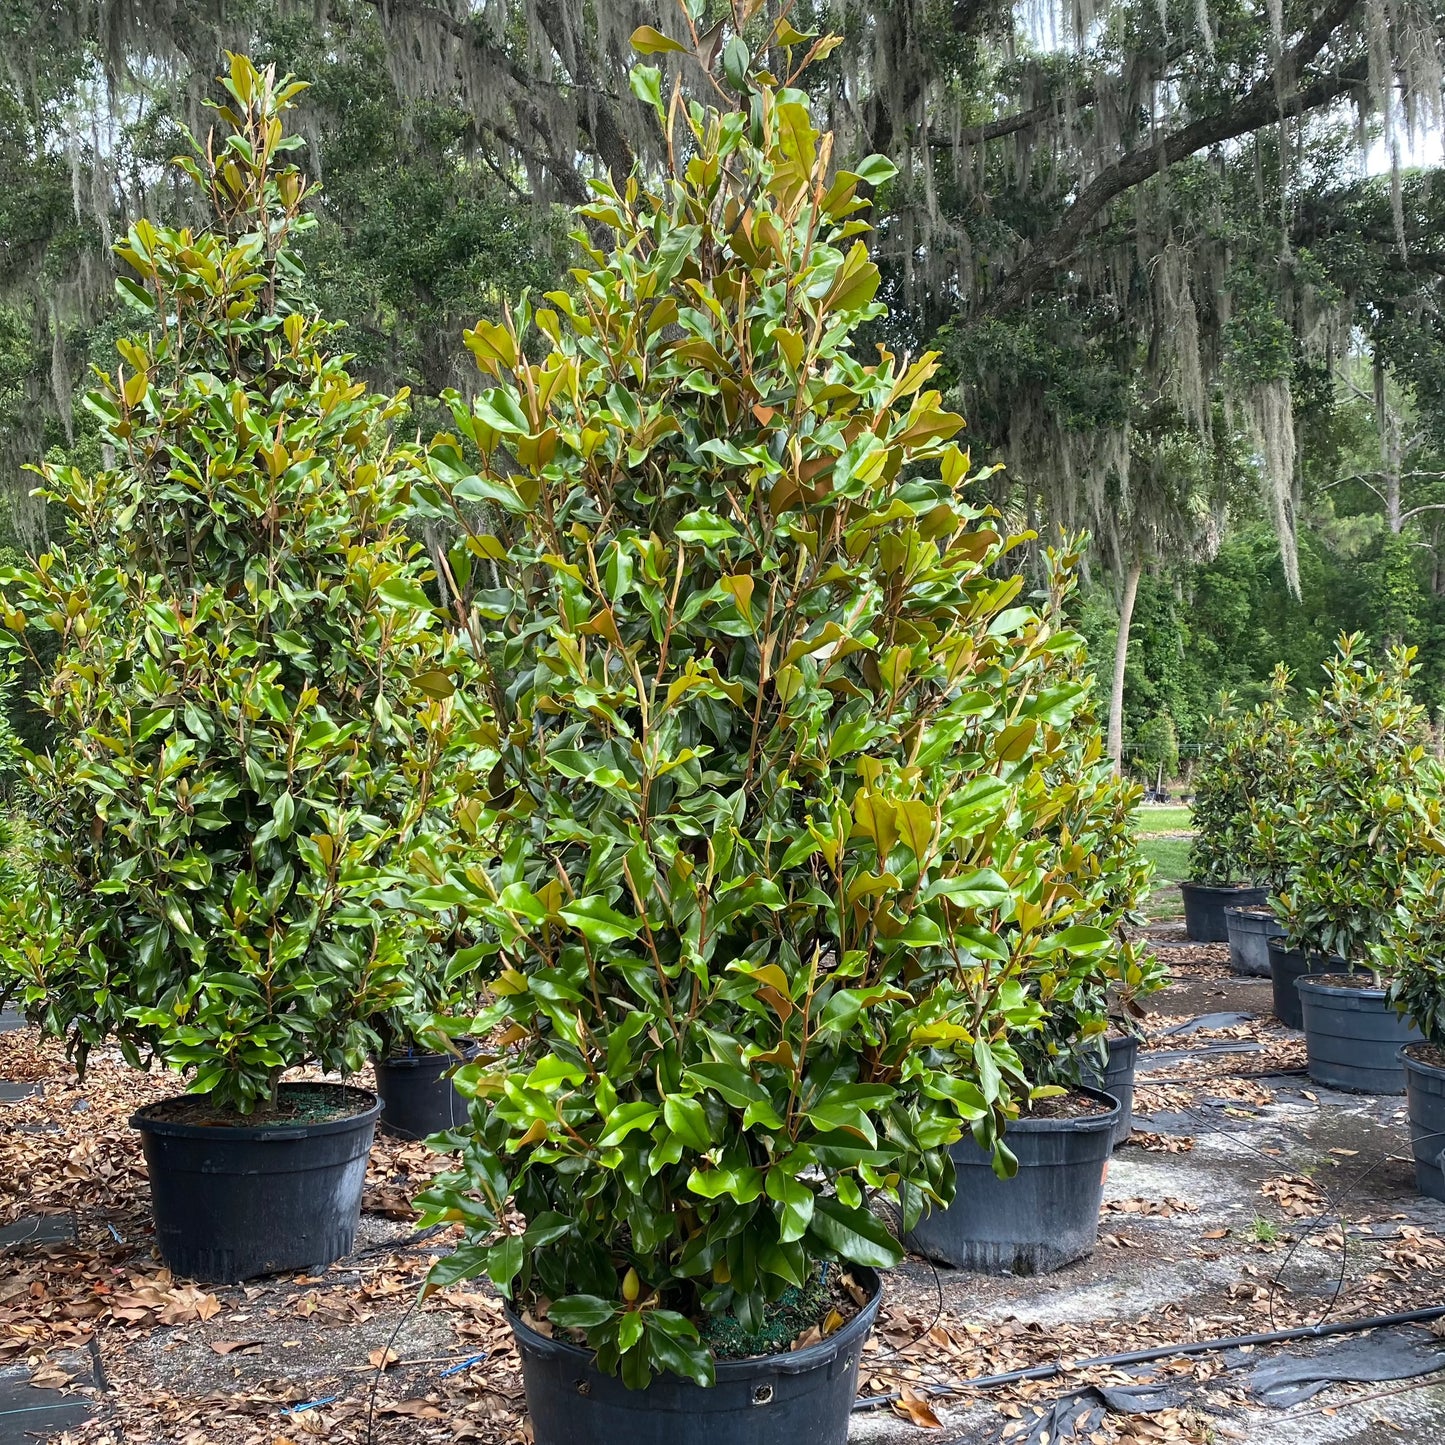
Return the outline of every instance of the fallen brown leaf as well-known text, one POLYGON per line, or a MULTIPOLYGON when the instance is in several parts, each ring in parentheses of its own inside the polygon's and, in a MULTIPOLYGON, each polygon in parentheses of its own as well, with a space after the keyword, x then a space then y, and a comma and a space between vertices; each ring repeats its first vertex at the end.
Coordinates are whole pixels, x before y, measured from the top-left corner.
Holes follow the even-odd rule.
POLYGON ((214 1352, 223 1356, 257 1350, 262 1347, 263 1341, 259 1339, 250 1340, 219 1340, 209 1342, 209 1348, 214 1352))
POLYGON ((903 1417, 908 1419, 916 1426, 927 1429, 941 1429, 942 1425, 928 1400, 924 1397, 918 1395, 905 1385, 900 1389, 900 1398, 892 1403, 894 1411, 903 1417))

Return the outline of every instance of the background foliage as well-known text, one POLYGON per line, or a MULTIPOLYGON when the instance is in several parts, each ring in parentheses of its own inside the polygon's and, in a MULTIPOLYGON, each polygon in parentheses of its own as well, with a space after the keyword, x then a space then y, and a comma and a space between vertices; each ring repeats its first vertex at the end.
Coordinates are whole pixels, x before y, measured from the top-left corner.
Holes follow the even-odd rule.
MULTIPOLYGON (((1279 660, 1309 678, 1343 629, 1418 647, 1417 694, 1431 711, 1445 701, 1442 443, 1445 352, 1439 249, 1439 7, 1347 1, 1111 0, 1086 12, 976 0, 804 0, 791 21, 842 37, 806 82, 839 134, 838 161, 882 152, 899 170, 878 192, 873 254, 890 315, 871 324, 898 351, 937 347, 979 462, 1009 463, 979 487, 1014 523, 1095 535, 1074 618, 1104 660, 1137 580, 1119 721, 1125 753, 1157 759, 1158 718, 1172 723, 1187 769, 1222 685, 1252 701, 1279 660)), ((328 0, 309 6, 274 0, 130 0, 101 6, 0 1, 0 361, 0 542, 35 546, 47 525, 20 467, 41 455, 93 468, 105 443, 77 399, 118 334, 108 243, 136 218, 195 219, 165 168, 228 46, 311 79, 302 117, 317 225, 302 242, 314 302, 349 325, 358 373, 383 392, 411 386, 419 426, 431 430, 441 389, 474 385, 459 331, 530 286, 556 284, 571 260, 557 206, 586 199, 588 178, 661 163, 644 104, 626 86, 627 37, 640 22, 681 33, 676 7, 606 0, 581 8, 552 0, 328 0)), ((689 0, 704 29, 729 13, 722 0, 689 0)))

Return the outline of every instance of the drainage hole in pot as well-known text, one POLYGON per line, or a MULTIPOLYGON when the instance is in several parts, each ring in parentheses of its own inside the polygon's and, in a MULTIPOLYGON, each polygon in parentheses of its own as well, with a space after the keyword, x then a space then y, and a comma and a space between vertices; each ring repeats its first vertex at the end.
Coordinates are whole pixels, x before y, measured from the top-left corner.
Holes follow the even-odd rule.
POLYGON ((762 1384, 755 1387, 752 1398, 754 1405, 765 1405, 772 1402, 774 1395, 774 1387, 770 1384, 762 1384))
POLYGON ((587 1379, 583 1378, 575 1381, 575 1389, 578 1394, 584 1396, 590 1394, 590 1383, 587 1379))

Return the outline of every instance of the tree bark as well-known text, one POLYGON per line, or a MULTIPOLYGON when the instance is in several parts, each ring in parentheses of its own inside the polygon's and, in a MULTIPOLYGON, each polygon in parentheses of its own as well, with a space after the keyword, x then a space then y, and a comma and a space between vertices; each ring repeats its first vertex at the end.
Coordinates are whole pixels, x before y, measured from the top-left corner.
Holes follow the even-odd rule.
POLYGON ((1142 561, 1136 559, 1131 565, 1126 577, 1123 595, 1121 600, 1109 713, 1107 742, 1109 755, 1116 775, 1122 773, 1124 683, 1131 622, 1142 571, 1142 561))
POLYGON ((1402 452, 1402 432, 1399 416, 1389 404, 1388 379, 1383 359, 1377 354, 1373 370, 1374 391, 1377 421, 1380 436, 1381 476, 1388 528, 1393 535, 1399 535, 1403 529, 1401 490, 1402 452))

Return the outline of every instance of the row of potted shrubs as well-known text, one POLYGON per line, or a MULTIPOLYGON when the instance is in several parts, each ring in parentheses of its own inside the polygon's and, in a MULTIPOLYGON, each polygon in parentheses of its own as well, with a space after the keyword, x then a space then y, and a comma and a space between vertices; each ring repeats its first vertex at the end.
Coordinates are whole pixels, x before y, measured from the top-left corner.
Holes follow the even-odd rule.
POLYGON ((1275 1014, 1286 1026, 1305 1030, 1310 1076, 1320 1083, 1363 1093, 1407 1093, 1419 1189, 1445 1201, 1445 827, 1445 775, 1424 710, 1410 696, 1414 649, 1396 648, 1372 662, 1358 636, 1341 637, 1320 689, 1296 700, 1287 669, 1277 669, 1268 695, 1252 709, 1238 708, 1227 697, 1208 738, 1195 801, 1196 837, 1185 894, 1187 930, 1195 940, 1227 940, 1237 969, 1272 976, 1275 1014))
MULTIPOLYGON (((886 1200, 923 1249, 963 1265, 1050 1267, 1089 1246, 1120 1104, 1093 1084, 1129 1074, 1133 1042, 1118 1031, 1161 972, 1123 936, 1150 874, 1132 839, 1136 794, 1103 760, 1081 642, 1064 620, 1076 553, 1043 553, 1033 588, 1003 520, 974 499, 961 425, 929 385, 937 360, 855 355, 854 335, 883 314, 857 214, 891 169, 879 156, 836 171, 802 92, 756 68, 736 36, 715 79, 729 104, 663 103, 659 70, 639 65, 632 88, 667 131, 676 163, 657 190, 600 182, 581 219, 573 284, 467 333, 483 384, 448 399, 454 431, 418 442, 405 394, 378 397, 351 376, 336 328, 313 315, 295 243, 308 224, 308 188, 281 124, 303 87, 233 57, 218 115, 229 136, 180 162, 210 206, 205 232, 137 223, 117 249, 140 330, 88 401, 114 465, 43 468, 44 491, 69 513, 69 543, 4 576, 0 622, 50 729, 48 747, 26 758, 37 849, 32 886, 5 906, 3 989, 83 1067, 103 1045, 186 1074, 188 1092, 139 1112, 162 1256, 179 1271, 217 1280, 329 1262, 351 1248, 378 1101, 365 1090, 287 1075, 301 1065, 349 1077, 374 1057, 390 1109, 409 1083, 442 1109, 456 1165, 422 1197, 427 1218, 464 1227, 428 1287, 484 1274, 551 1337, 515 1316, 537 1440, 675 1435, 675 1391, 718 1384, 684 1409, 747 1421, 770 1405, 769 1437, 842 1438, 881 1271, 904 1252, 871 1205, 886 1200), (846 1323, 798 1354, 779 1322, 798 1316, 846 1323), (1047 1131, 1070 1137, 1067 1177, 1030 1141, 1047 1131), (1060 1191, 1088 1238, 1059 1232, 1060 1191)), ((680 48, 644 28, 644 53, 680 48)), ((819 49, 788 29, 773 46, 819 49)))

